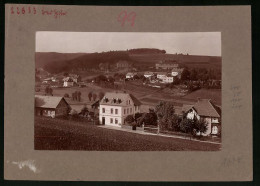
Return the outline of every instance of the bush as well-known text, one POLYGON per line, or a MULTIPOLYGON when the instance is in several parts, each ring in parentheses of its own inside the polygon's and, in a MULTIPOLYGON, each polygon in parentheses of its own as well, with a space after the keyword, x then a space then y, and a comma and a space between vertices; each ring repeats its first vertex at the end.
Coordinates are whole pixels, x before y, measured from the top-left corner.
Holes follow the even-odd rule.
POLYGON ((69 98, 69 94, 65 93, 64 96, 65 98, 69 98))
POLYGON ((125 120, 128 124, 132 124, 135 120, 133 116, 134 115, 128 115, 125 120))

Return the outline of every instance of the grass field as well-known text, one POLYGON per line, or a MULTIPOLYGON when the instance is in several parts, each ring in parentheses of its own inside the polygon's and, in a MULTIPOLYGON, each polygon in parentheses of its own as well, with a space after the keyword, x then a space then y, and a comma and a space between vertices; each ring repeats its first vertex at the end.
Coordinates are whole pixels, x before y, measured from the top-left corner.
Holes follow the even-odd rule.
POLYGON ((198 90, 193 92, 183 97, 184 99, 197 100, 199 98, 210 99, 217 105, 221 106, 221 89, 200 89, 198 90))
POLYGON ((204 143, 182 139, 170 138, 158 136, 146 135, 139 134, 126 132, 124 131, 112 130, 98 127, 85 122, 79 122, 67 120, 36 117, 35 118, 35 133, 34 144, 35 150, 79 150, 102 151, 188 151, 192 150, 197 151, 215 151, 220 150, 220 145, 214 144, 204 143))

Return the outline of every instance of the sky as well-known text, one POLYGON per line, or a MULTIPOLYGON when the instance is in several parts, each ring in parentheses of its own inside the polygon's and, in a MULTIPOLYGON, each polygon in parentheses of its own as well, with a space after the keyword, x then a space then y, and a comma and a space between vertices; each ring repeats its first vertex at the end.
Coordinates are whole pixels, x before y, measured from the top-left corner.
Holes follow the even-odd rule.
POLYGON ((49 52, 72 53, 86 53, 103 52, 115 50, 124 50, 136 48, 154 48, 166 50, 166 53, 172 54, 179 53, 195 55, 221 56, 221 32, 62 32, 38 31, 36 34, 36 52, 49 52))

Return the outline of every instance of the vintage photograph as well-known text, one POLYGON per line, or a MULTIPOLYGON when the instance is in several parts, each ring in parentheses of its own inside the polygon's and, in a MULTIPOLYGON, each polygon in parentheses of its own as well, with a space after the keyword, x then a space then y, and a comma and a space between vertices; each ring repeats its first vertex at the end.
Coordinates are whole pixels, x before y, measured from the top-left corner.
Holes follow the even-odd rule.
POLYGON ((75 150, 98 151, 221 151, 221 89, 222 64, 221 49, 221 32, 66 32, 36 31, 35 68, 34 143, 34 150, 75 150))

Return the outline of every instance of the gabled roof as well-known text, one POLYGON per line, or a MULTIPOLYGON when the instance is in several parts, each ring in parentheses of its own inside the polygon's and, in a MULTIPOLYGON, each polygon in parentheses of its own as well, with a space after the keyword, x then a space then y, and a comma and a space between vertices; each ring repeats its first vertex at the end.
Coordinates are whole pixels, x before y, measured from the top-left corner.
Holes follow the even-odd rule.
POLYGON ((62 79, 64 80, 62 81, 69 82, 73 82, 73 79, 71 77, 67 77, 62 79))
POLYGON ((64 98, 63 97, 53 96, 49 96, 35 95, 35 107, 46 108, 53 108, 53 109, 57 108, 58 104, 60 103, 62 99, 68 104, 64 98))
POLYGON ((151 72, 145 72, 144 75, 153 75, 155 73, 151 72))
POLYGON ((128 72, 126 75, 126 76, 131 75, 136 75, 138 73, 128 72))
POLYGON ((131 94, 125 93, 111 92, 107 92, 104 96, 102 100, 100 102, 101 105, 108 105, 127 106, 127 100, 131 99, 133 102, 135 106, 140 106, 141 104, 141 102, 131 94), (107 99, 107 102, 104 100, 107 99), (121 101, 118 101, 119 100, 121 101))
POLYGON ((157 75, 167 75, 167 72, 158 72, 157 75))
POLYGON ((217 106, 213 103, 212 103, 210 99, 200 99, 192 106, 193 105, 186 106, 188 105, 183 106, 183 110, 186 112, 192 108, 194 108, 198 115, 202 116, 217 117, 221 117, 221 108, 217 106))

